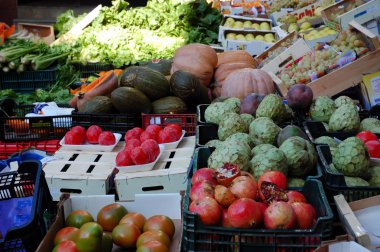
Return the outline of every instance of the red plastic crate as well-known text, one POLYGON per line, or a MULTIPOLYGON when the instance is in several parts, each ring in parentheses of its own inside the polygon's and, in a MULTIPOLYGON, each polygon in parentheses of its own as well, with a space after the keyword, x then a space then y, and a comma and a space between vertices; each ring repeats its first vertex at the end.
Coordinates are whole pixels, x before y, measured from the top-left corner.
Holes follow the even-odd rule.
POLYGON ((186 136, 194 136, 195 134, 196 122, 196 114, 142 114, 142 125, 143 129, 152 124, 156 124, 163 127, 169 124, 176 123, 174 124, 179 124, 182 128, 182 129, 186 131, 186 136))
POLYGON ((5 159, 7 158, 14 153, 22 150, 27 148, 34 147, 40 150, 45 151, 50 154, 53 154, 61 147, 59 143, 60 139, 56 140, 52 140, 36 141, 31 141, 9 142, 4 142, 0 141, 0 159, 5 159))

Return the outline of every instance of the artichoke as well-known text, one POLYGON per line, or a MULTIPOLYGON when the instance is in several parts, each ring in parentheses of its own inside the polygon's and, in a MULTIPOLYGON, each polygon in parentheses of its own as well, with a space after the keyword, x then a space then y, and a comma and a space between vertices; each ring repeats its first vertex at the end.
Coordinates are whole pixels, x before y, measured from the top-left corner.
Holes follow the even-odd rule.
POLYGON ((283 119, 284 114, 286 114, 286 109, 284 104, 282 98, 275 94, 267 94, 269 95, 265 96, 261 103, 259 105, 256 111, 256 117, 267 117, 271 119, 275 122, 278 123, 282 121, 283 119))
POLYGON ((287 187, 303 187, 305 182, 306 181, 300 178, 295 178, 291 177, 287 179, 287 187))
POLYGON ((271 144, 275 144, 276 139, 279 132, 280 132, 281 128, 274 123, 270 118, 264 117, 259 117, 261 118, 256 118, 250 125, 249 130, 249 134, 252 138, 254 142, 255 145, 264 144, 264 143, 271 144))
POLYGON ((287 160, 283 152, 277 148, 273 148, 266 151, 268 152, 258 154, 252 158, 250 162, 251 168, 251 172, 254 176, 257 182, 260 177, 263 174, 268 170, 273 171, 279 171, 287 175, 288 171, 288 169, 287 160))
POLYGON ((369 186, 369 183, 363 179, 359 177, 352 177, 347 176, 343 177, 345 178, 346 185, 350 187, 357 186, 369 186))
POLYGON ((352 105, 356 106, 355 105, 354 101, 349 97, 347 96, 341 96, 339 97, 334 101, 336 108, 340 108, 339 107, 346 104, 352 105))
POLYGON ((335 168, 346 176, 357 177, 362 177, 368 174, 369 165, 370 161, 368 153, 364 144, 361 140, 355 137, 349 137, 340 143, 334 152, 332 158, 333 164, 335 168))
POLYGON ((239 141, 244 142, 250 146, 250 148, 253 148, 254 144, 252 139, 250 135, 246 133, 242 133, 240 132, 229 136, 229 137, 225 139, 225 142, 234 141, 241 142, 239 141))
POLYGON ((286 157, 289 168, 289 174, 295 176, 303 176, 307 174, 314 169, 317 163, 317 156, 314 148, 312 144, 308 141, 298 136, 294 136, 289 138, 282 143, 279 149, 283 151, 286 157))
POLYGON ((380 120, 376 118, 366 118, 362 120, 360 124, 360 131, 371 131, 376 128, 379 128, 380 126, 380 120))
POLYGON ((320 96, 315 100, 314 100, 310 108, 310 117, 315 121, 325 122, 328 123, 331 116, 335 110, 336 109, 335 104, 333 100, 326 96, 320 96))
POLYGON ((239 113, 240 109, 241 103, 240 99, 235 97, 231 97, 227 99, 222 102, 228 105, 226 106, 229 106, 232 110, 233 108, 236 113, 239 113))
POLYGON ((380 186, 380 166, 372 166, 374 167, 370 167, 370 175, 371 177, 369 181, 370 186, 380 186))
POLYGON ((335 111, 330 118, 329 123, 329 129, 332 131, 340 131, 347 132, 358 131, 360 126, 360 118, 355 106, 348 104, 346 104, 341 106, 337 109, 335 111))
POLYGON ((247 127, 248 130, 249 126, 254 119, 255 119, 253 115, 249 114, 242 113, 244 114, 240 114, 241 119, 244 121, 247 127))
POLYGON ((210 147, 218 148, 218 146, 219 146, 224 142, 217 139, 214 139, 209 141, 205 144, 205 146, 210 147))
POLYGON ((218 138, 223 141, 230 136, 236 133, 240 132, 244 133, 248 132, 248 129, 245 123, 240 117, 238 114, 234 113, 226 113, 224 117, 220 122, 218 129, 218 138))
POLYGON ((204 117, 205 117, 206 122, 212 123, 219 124, 222 119, 224 119, 226 113, 239 113, 240 109, 240 108, 235 106, 231 103, 217 102, 214 103, 210 104, 205 111, 204 117))
POLYGON ((317 144, 326 144, 331 148, 336 148, 338 145, 336 141, 332 138, 328 136, 322 136, 317 138, 316 138, 314 142, 317 144))
POLYGON ((273 145, 269 144, 260 144, 258 145, 251 150, 251 155, 253 156, 257 155, 261 153, 264 153, 273 148, 277 148, 273 145))
POLYGON ((250 146, 243 142, 229 141, 231 142, 223 143, 217 148, 211 154, 208 159, 208 167, 216 169, 216 168, 220 167, 225 163, 232 163, 238 165, 241 170, 248 171, 250 167, 249 163, 250 157, 250 146))

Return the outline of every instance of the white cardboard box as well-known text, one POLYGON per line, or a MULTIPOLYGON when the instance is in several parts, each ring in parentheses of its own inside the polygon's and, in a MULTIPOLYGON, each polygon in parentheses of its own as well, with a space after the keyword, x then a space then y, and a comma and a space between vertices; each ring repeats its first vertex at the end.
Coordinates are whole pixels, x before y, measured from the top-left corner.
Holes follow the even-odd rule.
POLYGON ((334 200, 337 206, 339 217, 344 226, 349 233, 349 234, 353 236, 357 242, 372 251, 380 251, 380 220, 379 216, 380 210, 380 195, 348 203, 345 199, 343 195, 334 196, 334 200))
POLYGON ((270 16, 273 21, 274 25, 279 25, 278 20, 280 18, 286 15, 293 15, 297 17, 297 20, 301 19, 305 16, 314 16, 315 9, 320 6, 321 6, 322 1, 317 1, 319 2, 316 2, 304 7, 297 10, 290 9, 282 10, 281 11, 272 13, 270 16))
MULTIPOLYGON (((136 195, 135 201, 129 202, 125 202, 119 201, 118 203, 126 207, 129 212, 138 212, 143 214, 147 218, 148 218, 154 215, 165 215, 171 218, 175 225, 176 230, 171 244, 170 251, 175 252, 179 251, 182 233, 181 216, 181 194, 171 193, 169 194, 156 194, 136 195)), ((102 207, 115 202, 114 195, 95 195, 93 196, 72 196, 64 201, 60 201, 57 216, 55 220, 37 250, 37 252, 48 252, 52 251, 54 243, 54 236, 60 229, 64 227, 64 221, 66 217, 71 211, 80 209, 87 210, 96 220, 97 213, 102 207)), ((115 244, 112 251, 121 251, 115 244)))

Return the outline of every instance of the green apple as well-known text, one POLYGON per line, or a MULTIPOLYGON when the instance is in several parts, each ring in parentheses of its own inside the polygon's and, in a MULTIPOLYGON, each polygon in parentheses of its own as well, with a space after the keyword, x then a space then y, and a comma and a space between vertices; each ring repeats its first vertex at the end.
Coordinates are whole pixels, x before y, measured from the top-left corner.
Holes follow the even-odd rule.
POLYGON ((244 28, 243 27, 243 22, 239 21, 235 21, 234 26, 233 24, 233 28, 238 29, 244 28))
POLYGON ((245 37, 247 41, 251 41, 255 40, 255 38, 253 34, 249 33, 248 34, 247 33, 245 37))
POLYGON ((274 35, 271 33, 266 34, 264 36, 264 40, 269 43, 273 43, 275 40, 274 35))
POLYGON ((240 34, 236 35, 236 40, 242 41, 246 41, 246 39, 244 35, 243 34, 240 34))
POLYGON ((262 35, 257 35, 255 39, 255 40, 264 41, 265 41, 264 36, 262 35))
POLYGON ((226 19, 224 26, 229 27, 233 27, 233 26, 235 22, 235 20, 234 19, 229 17, 229 18, 226 19))
POLYGON ((265 22, 262 22, 260 25, 260 30, 271 30, 270 27, 269 23, 265 22))
POLYGON ((243 25, 243 29, 244 28, 248 29, 251 28, 252 24, 252 22, 248 20, 246 21, 244 21, 243 25))
POLYGON ((226 37, 226 39, 231 40, 236 40, 236 34, 234 33, 228 33, 226 37))
POLYGON ((338 33, 334 30, 331 29, 327 31, 328 36, 329 35, 334 35, 338 33))
POLYGON ((293 24, 290 24, 288 28, 288 32, 290 33, 294 31, 298 31, 299 28, 298 27, 295 23, 291 23, 293 24))
POLYGON ((251 27, 252 28, 256 30, 260 30, 260 25, 257 23, 253 23, 251 27))
POLYGON ((305 22, 301 24, 300 28, 304 30, 306 30, 312 27, 311 23, 307 22, 305 22))

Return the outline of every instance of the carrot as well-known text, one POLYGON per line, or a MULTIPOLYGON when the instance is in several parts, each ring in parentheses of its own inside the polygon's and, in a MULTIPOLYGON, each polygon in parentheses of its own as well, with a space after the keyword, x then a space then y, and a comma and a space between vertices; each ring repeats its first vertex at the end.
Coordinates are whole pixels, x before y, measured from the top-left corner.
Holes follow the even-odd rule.
POLYGON ((100 77, 95 80, 87 85, 86 87, 80 91, 84 93, 90 91, 103 83, 103 80, 107 79, 112 73, 114 71, 110 70, 112 71, 108 71, 100 76, 100 77))
POLYGON ((123 72, 123 70, 121 69, 115 69, 113 70, 116 75, 118 76, 122 74, 123 72))

